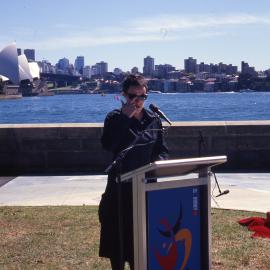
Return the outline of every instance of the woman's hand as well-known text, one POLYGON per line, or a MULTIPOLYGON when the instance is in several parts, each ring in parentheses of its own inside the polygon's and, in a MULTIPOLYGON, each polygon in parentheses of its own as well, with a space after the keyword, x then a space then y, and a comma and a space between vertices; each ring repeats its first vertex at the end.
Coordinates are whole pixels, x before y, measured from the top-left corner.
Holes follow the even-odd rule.
POLYGON ((132 101, 124 103, 121 99, 122 107, 122 109, 121 110, 123 114, 124 114, 130 118, 131 118, 136 114, 137 110, 136 105, 135 107, 134 101, 135 99, 132 100, 132 101))

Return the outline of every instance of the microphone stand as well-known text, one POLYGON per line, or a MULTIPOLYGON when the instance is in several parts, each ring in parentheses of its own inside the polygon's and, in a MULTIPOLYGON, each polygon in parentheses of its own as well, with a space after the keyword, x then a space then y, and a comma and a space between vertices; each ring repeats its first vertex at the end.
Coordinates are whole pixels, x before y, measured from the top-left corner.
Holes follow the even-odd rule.
MULTIPOLYGON (((206 149, 206 144, 205 146, 204 138, 202 134, 201 130, 199 130, 199 145, 198 149, 200 158, 201 156, 201 151, 203 145, 203 149, 206 149)), ((228 194, 229 192, 229 190, 225 190, 222 192, 219 185, 218 180, 217 180, 215 172, 212 172, 213 177, 214 175, 215 182, 218 188, 219 194, 215 196, 218 197, 222 195, 228 194)))
POLYGON ((222 195, 228 194, 229 192, 229 190, 225 190, 222 192, 220 188, 219 184, 216 177, 215 173, 213 171, 213 173, 215 180, 216 183, 218 188, 219 194, 215 196, 218 197, 222 195))
POLYGON ((122 204, 122 185, 121 181, 122 167, 122 163, 124 159, 130 150, 137 146, 137 143, 146 131, 157 131, 162 130, 163 132, 163 129, 149 129, 147 128, 153 123, 150 123, 149 126, 143 131, 138 134, 135 134, 130 128, 129 130, 135 137, 135 138, 131 144, 126 148, 120 152, 112 163, 105 169, 105 173, 110 173, 114 168, 116 171, 117 195, 118 199, 118 216, 119 238, 119 265, 124 268, 124 244, 123 225, 122 204))

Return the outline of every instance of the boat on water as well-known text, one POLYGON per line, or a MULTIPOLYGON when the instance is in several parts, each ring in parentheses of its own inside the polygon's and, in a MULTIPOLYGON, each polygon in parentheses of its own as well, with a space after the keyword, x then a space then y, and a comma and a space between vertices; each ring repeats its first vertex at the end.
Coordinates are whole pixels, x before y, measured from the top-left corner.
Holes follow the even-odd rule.
POLYGON ((162 94, 162 92, 161 91, 149 90, 149 93, 154 94, 162 94))
POLYGON ((238 92, 243 93, 256 92, 253 90, 248 88, 246 89, 242 89, 238 92))

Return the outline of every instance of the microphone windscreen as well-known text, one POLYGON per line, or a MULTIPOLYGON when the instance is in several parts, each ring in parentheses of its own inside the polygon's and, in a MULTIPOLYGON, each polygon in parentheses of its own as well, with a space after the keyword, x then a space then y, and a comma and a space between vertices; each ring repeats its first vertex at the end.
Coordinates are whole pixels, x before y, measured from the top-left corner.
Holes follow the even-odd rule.
POLYGON ((155 105, 154 104, 150 104, 149 106, 150 110, 156 113, 157 111, 158 113, 159 108, 155 105))

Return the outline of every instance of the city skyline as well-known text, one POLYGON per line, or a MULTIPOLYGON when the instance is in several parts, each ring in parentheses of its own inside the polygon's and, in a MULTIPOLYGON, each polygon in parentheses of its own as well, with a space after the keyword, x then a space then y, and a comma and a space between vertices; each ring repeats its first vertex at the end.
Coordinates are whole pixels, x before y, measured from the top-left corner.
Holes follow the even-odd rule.
POLYGON ((77 56, 81 55, 85 56, 85 63, 91 65, 102 60, 109 63, 111 69, 118 67, 124 70, 130 70, 136 65, 142 72, 143 58, 149 55, 155 58, 156 63, 163 64, 170 64, 183 70, 184 66, 183 59, 192 56, 201 62, 210 63, 230 63, 239 67, 242 61, 247 62, 258 70, 265 70, 270 67, 266 55, 270 38, 268 34, 270 23, 270 1, 261 1, 223 0, 217 1, 209 0, 199 3, 195 0, 188 3, 173 0, 169 3, 150 1, 137 1, 131 5, 121 0, 113 3, 104 3, 85 1, 79 1, 76 5, 62 1, 54 2, 50 0, 43 3, 39 3, 28 0, 6 2, 1 3, 3 11, 1 25, 5 30, 0 39, 0 45, 1 49, 11 42, 16 41, 18 48, 32 48, 36 49, 36 59, 41 60, 45 59, 54 64, 61 58, 68 57, 73 64, 77 56), (14 12, 14 7, 21 12, 14 12))
MULTIPOLYGON (((139 71, 138 67, 133 67, 130 73, 142 73, 146 76, 156 76, 163 77, 164 73, 179 71, 196 74, 200 73, 217 74, 224 74, 231 75, 236 74, 239 72, 256 76, 258 75, 257 71, 245 61, 241 61, 241 70, 238 72, 238 66, 221 62, 219 63, 208 63, 197 61, 198 59, 191 57, 184 59, 184 69, 180 69, 170 64, 165 64, 155 63, 155 59, 150 56, 146 56, 143 60, 143 67, 142 71, 139 71)), ((41 61, 35 60, 35 49, 28 49, 16 48, 16 43, 13 43, 4 48, 0 53, 8 48, 15 48, 16 54, 20 57, 24 52, 25 59, 39 63, 40 68, 40 72, 47 73, 54 73, 69 74, 74 73, 74 75, 80 74, 89 78, 93 75, 104 75, 108 72, 112 72, 119 75, 124 72, 130 72, 129 70, 123 70, 115 66, 112 71, 108 69, 108 63, 103 61, 90 65, 84 61, 84 56, 77 56, 73 65, 67 57, 59 59, 57 63, 51 63, 46 60, 41 61)), ((268 74, 270 70, 269 68, 263 72, 259 72, 260 75, 268 74)))
MULTIPOLYGON (((231 66, 237 70, 238 69, 238 65, 234 66, 230 63, 231 64, 221 62, 217 63, 206 63, 192 57, 192 56, 185 59, 183 59, 184 64, 183 68, 177 69, 179 68, 174 66, 169 63, 163 64, 157 63, 155 62, 155 58, 150 56, 147 56, 143 58, 143 63, 142 70, 139 70, 137 66, 133 66, 131 70, 123 70, 120 66, 116 67, 111 67, 111 69, 108 69, 108 65, 110 64, 104 61, 100 61, 99 63, 92 64, 94 63, 89 64, 84 62, 84 56, 77 56, 74 62, 75 63, 73 63, 69 61, 70 59, 66 56, 57 61, 56 63, 51 63, 50 61, 49 63, 53 65, 53 66, 60 65, 60 69, 64 70, 69 68, 71 64, 75 70, 79 71, 79 70, 84 68, 85 67, 90 67, 88 68, 94 67, 94 68, 98 65, 102 63, 106 64, 107 65, 106 69, 107 71, 105 72, 112 72, 116 70, 124 72, 129 72, 136 69, 136 72, 142 73, 146 75, 152 75, 151 72, 155 70, 160 66, 170 66, 176 69, 176 70, 180 70, 185 71, 189 73, 194 73, 201 72, 200 69, 201 66, 216 66, 220 65, 231 66), (195 60, 195 65, 192 71, 188 71, 186 67, 186 61, 190 59, 195 60), (147 60, 145 59, 152 59, 150 64, 151 68, 150 68, 152 71, 147 71, 143 69, 148 68, 149 64, 147 64, 147 60), (76 65, 78 59, 81 59, 82 62, 80 68, 76 67, 77 63, 76 65), (61 63, 62 61, 66 62, 64 68, 62 67, 61 69, 61 63)), ((26 53, 26 51, 34 51, 31 53, 35 54, 35 49, 28 49, 24 50, 20 48, 18 48, 17 47, 18 55, 22 54, 22 52, 26 53)), ((245 62, 246 61, 241 61, 240 66, 241 71, 243 68, 243 63, 244 63, 249 67, 249 63, 245 63, 245 62)), ((49 60, 42 60, 47 63, 48 63, 48 61, 49 60)), ((26 54, 27 59, 30 59, 29 58, 26 54)), ((36 60, 36 61, 41 62, 43 61, 36 60)), ((233 73, 235 74, 238 72, 236 71, 233 73)), ((30 58, 31 61, 35 58, 31 59, 31 57, 30 58)), ((256 68, 254 67, 250 67, 254 69, 256 68)), ((265 71, 269 70, 270 69, 266 69, 265 71)))

